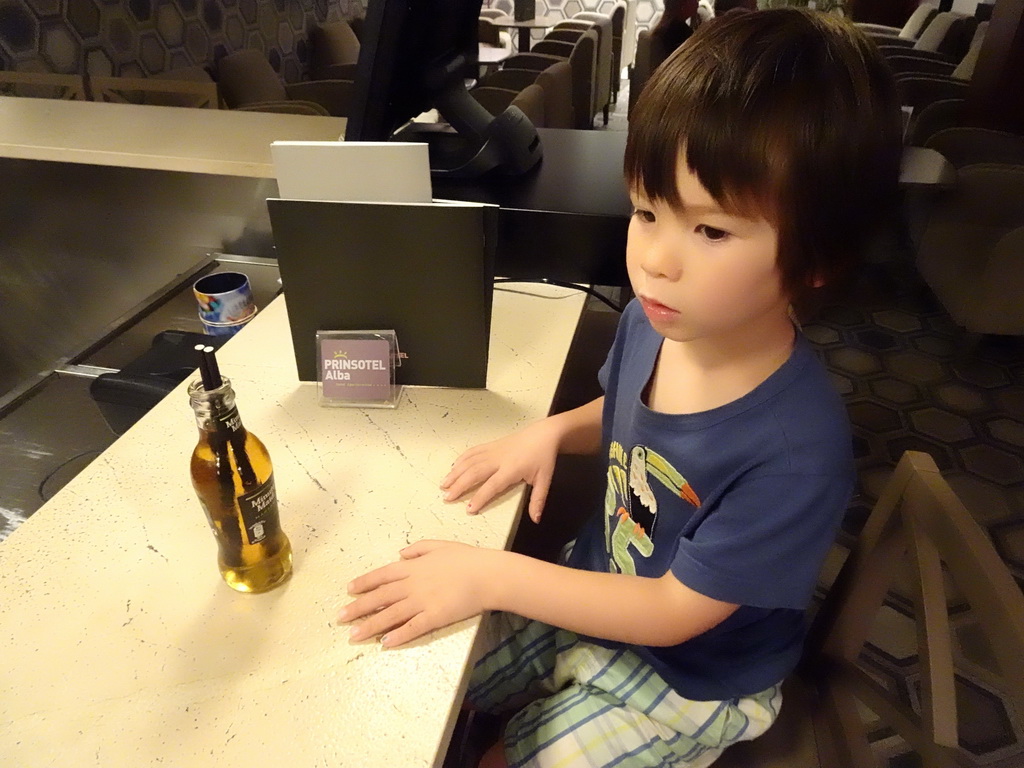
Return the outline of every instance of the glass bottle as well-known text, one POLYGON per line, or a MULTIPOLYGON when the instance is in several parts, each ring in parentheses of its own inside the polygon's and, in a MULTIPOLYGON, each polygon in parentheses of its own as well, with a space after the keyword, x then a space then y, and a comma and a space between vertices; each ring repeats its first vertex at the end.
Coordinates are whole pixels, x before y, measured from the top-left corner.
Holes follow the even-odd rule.
POLYGON ((207 391, 202 381, 193 381, 188 391, 199 429, 199 439, 191 458, 191 479, 219 547, 218 563, 222 577, 231 588, 244 592, 265 592, 281 584, 290 576, 292 568, 292 552, 290 543, 280 525, 271 461, 264 444, 242 425, 235 402, 235 395, 228 378, 219 377, 220 385, 207 391))

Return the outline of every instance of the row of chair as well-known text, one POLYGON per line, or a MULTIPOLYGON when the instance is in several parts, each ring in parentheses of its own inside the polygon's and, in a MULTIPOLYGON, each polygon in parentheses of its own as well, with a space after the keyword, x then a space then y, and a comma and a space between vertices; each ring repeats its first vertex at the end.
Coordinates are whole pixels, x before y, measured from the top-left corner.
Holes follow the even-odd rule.
POLYGON ((957 171, 956 188, 924 200, 912 199, 908 210, 910 242, 918 272, 956 323, 974 333, 1024 335, 1024 263, 1019 256, 1024 248, 1024 136, 973 125, 967 102, 969 88, 990 22, 924 5, 918 7, 901 29, 861 25, 879 45, 895 75, 901 103, 911 110, 904 141, 938 151, 957 171))
MULTIPOLYGON (((621 1, 614 7, 611 15, 582 11, 566 21, 560 22, 527 52, 521 52, 506 59, 499 70, 484 75, 471 92, 488 110, 496 114, 512 104, 521 108, 536 125, 547 127, 590 129, 596 115, 602 112, 606 125, 611 105, 618 96, 619 74, 621 70, 627 5, 621 1)), ((487 38, 492 40, 494 32, 488 30, 489 18, 505 15, 498 9, 483 9, 481 13, 481 26, 487 38)))
POLYGON ((149 105, 215 108, 223 107, 248 111, 269 111, 316 115, 346 116, 349 111, 359 50, 359 40, 349 23, 342 21, 317 26, 310 32, 312 80, 285 84, 260 50, 241 50, 223 57, 215 63, 216 81, 206 69, 199 67, 182 68, 143 78, 0 71, 0 95, 132 103, 149 105))

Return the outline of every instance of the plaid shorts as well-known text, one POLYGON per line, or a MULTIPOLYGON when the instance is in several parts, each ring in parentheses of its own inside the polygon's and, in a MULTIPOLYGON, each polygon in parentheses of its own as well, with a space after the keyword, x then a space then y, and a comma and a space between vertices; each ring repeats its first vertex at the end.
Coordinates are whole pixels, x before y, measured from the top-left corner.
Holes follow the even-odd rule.
POLYGON ((510 767, 537 766, 542 768, 676 766, 695 768, 709 765, 731 744, 759 736, 772 724, 782 703, 779 685, 752 696, 726 701, 692 701, 679 696, 644 660, 628 649, 609 649, 579 639, 574 633, 510 614, 491 614, 488 629, 498 641, 475 667, 467 695, 474 708, 499 715, 514 712, 504 731, 505 754, 510 767))

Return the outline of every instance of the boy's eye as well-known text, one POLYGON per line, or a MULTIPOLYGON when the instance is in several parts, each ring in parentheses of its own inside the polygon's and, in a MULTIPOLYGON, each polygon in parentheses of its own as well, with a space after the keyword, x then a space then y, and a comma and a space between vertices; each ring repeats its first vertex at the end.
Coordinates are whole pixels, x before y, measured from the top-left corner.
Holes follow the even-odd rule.
POLYGON ((697 232, 705 237, 709 242, 718 242, 726 239, 729 235, 729 233, 721 229, 704 225, 699 225, 697 228, 697 232))
POLYGON ((645 223, 651 223, 655 221, 655 217, 652 211, 639 208, 634 208, 632 214, 636 218, 645 223))

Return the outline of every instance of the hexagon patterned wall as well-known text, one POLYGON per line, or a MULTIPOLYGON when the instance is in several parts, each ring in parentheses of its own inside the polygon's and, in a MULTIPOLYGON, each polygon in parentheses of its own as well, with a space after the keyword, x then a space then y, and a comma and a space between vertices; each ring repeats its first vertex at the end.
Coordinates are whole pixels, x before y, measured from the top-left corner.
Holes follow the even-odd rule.
MULTIPOLYGON (((307 30, 318 22, 363 15, 367 0, 121 0, 0 0, 0 69, 127 76, 145 76, 188 66, 209 66, 225 54, 246 47, 262 50, 287 82, 302 79, 307 58, 307 30)), ((536 0, 536 14, 568 18, 582 10, 609 12, 616 0, 536 0)), ((647 27, 662 6, 664 0, 633 0, 637 6, 637 28, 647 27)), ((484 5, 512 9, 512 0, 485 0, 484 5)))
POLYGON ((0 0, 0 69, 127 76, 146 76, 187 66, 208 66, 225 54, 246 47, 261 49, 286 81, 292 82, 302 78, 307 56, 307 32, 315 23, 363 15, 365 4, 358 0, 124 0, 0 0))

